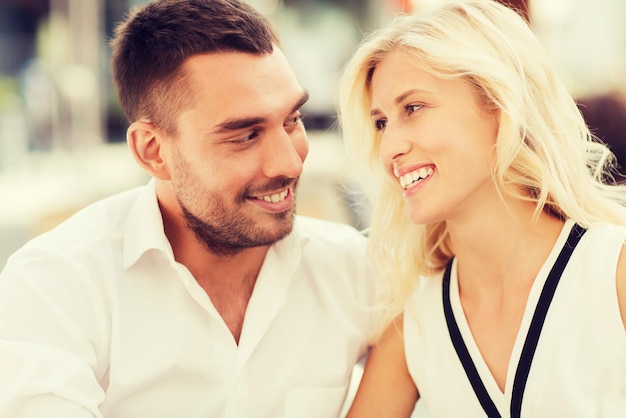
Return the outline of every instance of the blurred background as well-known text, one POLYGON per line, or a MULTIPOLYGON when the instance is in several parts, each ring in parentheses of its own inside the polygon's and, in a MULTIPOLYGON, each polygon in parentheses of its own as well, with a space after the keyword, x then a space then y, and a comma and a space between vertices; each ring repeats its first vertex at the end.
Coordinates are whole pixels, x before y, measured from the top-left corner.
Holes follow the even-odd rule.
MULTIPOLYGON (((147 182, 147 176, 136 167, 125 146, 126 122, 119 107, 108 69, 109 49, 107 43, 115 25, 132 6, 145 2, 140 0, 0 0, 0 269, 8 256, 31 237, 49 229, 85 205, 108 195, 147 182)), ((248 0, 277 24, 285 50, 303 86, 311 92, 311 99, 304 110, 311 147, 301 184, 298 211, 303 214, 340 221, 363 227, 366 216, 346 190, 356 183, 346 168, 341 140, 336 129, 336 97, 339 72, 364 34, 388 22, 396 13, 425 7, 439 0, 248 0)), ((512 1, 530 21, 556 64, 573 95, 590 110, 590 126, 614 148, 620 160, 620 142, 626 141, 620 134, 626 123, 621 108, 626 85, 626 3, 622 0, 528 0, 512 1), (600 125, 614 127, 601 132, 600 125)))

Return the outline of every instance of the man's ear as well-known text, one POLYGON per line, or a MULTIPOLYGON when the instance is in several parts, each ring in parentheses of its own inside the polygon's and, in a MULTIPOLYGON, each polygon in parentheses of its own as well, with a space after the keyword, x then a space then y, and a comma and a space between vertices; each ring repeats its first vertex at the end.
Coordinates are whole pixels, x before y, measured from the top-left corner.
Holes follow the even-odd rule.
POLYGON ((135 160, 139 165, 142 168, 152 176, 161 180, 170 180, 170 174, 166 162, 163 157, 163 136, 153 123, 143 120, 133 122, 128 128, 126 137, 128 146, 135 160))

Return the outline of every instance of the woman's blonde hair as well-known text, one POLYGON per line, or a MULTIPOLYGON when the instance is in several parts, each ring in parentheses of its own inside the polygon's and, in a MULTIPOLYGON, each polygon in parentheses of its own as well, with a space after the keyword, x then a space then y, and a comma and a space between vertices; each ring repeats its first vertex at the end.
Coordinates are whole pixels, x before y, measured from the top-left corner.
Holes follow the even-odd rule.
POLYGON ((379 158, 380 139, 370 118, 371 102, 370 82, 374 69, 392 51, 401 50, 409 54, 421 68, 440 78, 464 78, 474 85, 486 104, 500 112, 500 123, 496 143, 496 159, 492 175, 499 193, 534 202, 537 216, 542 210, 564 219, 569 217, 584 226, 604 222, 626 224, 626 188, 612 184, 614 158, 606 146, 597 141, 589 131, 577 106, 557 74, 540 43, 525 20, 515 11, 492 0, 461 0, 448 2, 430 13, 398 16, 390 25, 367 36, 358 48, 342 74, 340 90, 340 120, 345 143, 349 153, 360 167, 369 198, 373 206, 370 230, 370 254, 381 278, 381 300, 386 309, 383 325, 402 310, 420 275, 432 275, 441 271, 453 255, 445 222, 426 225, 411 224, 406 213, 405 204, 396 180, 387 175, 379 158))

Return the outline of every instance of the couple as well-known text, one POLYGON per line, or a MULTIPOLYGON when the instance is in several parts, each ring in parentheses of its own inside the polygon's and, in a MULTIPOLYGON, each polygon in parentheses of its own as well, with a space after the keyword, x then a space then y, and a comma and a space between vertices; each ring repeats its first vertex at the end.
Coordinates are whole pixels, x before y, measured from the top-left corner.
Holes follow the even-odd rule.
POLYGON ((364 375, 348 417, 409 417, 419 398, 431 416, 591 416, 603 374, 626 358, 626 267, 621 250, 626 237, 626 189, 609 183, 613 163, 607 148, 595 140, 526 23, 515 12, 491 0, 460 0, 430 13, 402 17, 364 39, 345 69, 341 83, 340 114, 346 147, 365 170, 363 174, 374 207, 369 241, 351 227, 295 216, 295 191, 308 148, 300 111, 309 95, 296 79, 271 25, 258 12, 237 0, 161 0, 135 10, 116 29, 111 63, 120 101, 129 120, 128 145, 137 163, 153 177, 149 184, 91 205, 52 231, 33 240, 11 257, 0 277, 0 417, 336 417, 340 413, 355 362, 369 353, 364 375))

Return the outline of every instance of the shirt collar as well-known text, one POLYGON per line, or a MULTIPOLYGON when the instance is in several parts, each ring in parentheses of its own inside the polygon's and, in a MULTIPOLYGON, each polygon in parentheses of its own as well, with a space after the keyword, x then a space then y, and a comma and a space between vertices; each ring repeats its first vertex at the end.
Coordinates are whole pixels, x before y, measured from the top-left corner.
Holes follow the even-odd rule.
POLYGON ((138 197, 130 209, 124 233, 123 242, 123 267, 125 270, 129 268, 138 261, 141 256, 150 250, 163 251, 169 258, 174 259, 173 251, 164 231, 163 221, 156 194, 155 180, 151 179, 147 185, 142 189, 138 197))
POLYGON ((299 217, 295 216, 293 229, 290 234, 270 247, 267 255, 264 264, 270 263, 274 260, 278 260, 281 269, 287 277, 295 271, 300 261, 303 250, 310 238, 307 230, 300 226, 299 217))

